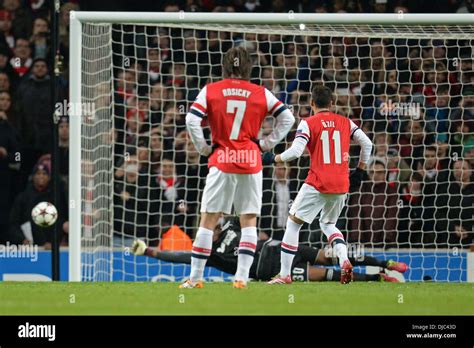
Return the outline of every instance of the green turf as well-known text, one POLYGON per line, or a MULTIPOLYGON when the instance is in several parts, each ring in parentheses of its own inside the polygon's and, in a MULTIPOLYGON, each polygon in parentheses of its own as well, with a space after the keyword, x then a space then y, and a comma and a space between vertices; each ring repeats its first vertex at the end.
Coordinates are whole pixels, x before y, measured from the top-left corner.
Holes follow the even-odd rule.
POLYGON ((474 284, 461 283, 353 283, 345 286, 335 282, 325 283, 296 283, 289 286, 270 286, 263 283, 251 283, 248 289, 242 290, 233 289, 230 283, 207 283, 203 289, 178 289, 176 283, 144 283, 140 282, 128 283, 119 282, 109 283, 64 283, 0 282, 0 315, 162 315, 240 315, 244 314, 259 315, 435 315, 474 315, 474 284), (76 303, 70 303, 73 294, 76 303))

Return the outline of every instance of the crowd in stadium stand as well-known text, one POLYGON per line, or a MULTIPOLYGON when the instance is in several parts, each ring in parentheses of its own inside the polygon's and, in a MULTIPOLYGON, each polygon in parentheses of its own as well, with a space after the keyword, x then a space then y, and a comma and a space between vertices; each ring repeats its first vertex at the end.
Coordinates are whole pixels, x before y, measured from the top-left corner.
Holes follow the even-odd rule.
MULTIPOLYGON (((192 238, 197 224, 198 204, 207 172, 206 160, 196 152, 185 131, 185 114, 201 87, 221 77, 220 63, 223 52, 233 45, 242 45, 252 52, 256 62, 251 81, 265 86, 291 107, 298 119, 310 116, 309 100, 311 83, 322 82, 334 90, 336 112, 348 116, 369 134, 375 145, 364 182, 351 186, 347 209, 338 223, 350 241, 377 247, 468 247, 473 243, 474 183, 474 83, 472 41, 285 36, 274 34, 238 34, 226 32, 137 27, 131 32, 114 30, 114 166, 114 230, 117 235, 145 238, 154 246, 166 230, 175 224, 192 238), (399 111, 402 105, 412 109, 399 111), (124 57, 131 63, 124 66, 124 57)), ((0 17, 0 243, 34 243, 47 248, 51 246, 52 228, 39 228, 32 223, 30 211, 40 201, 52 201, 51 164, 52 145, 50 24, 47 3, 40 1, 2 0, 0 17), (29 228, 34 240, 26 237, 29 228)), ((189 0, 185 1, 155 2, 156 10, 173 11, 259 12, 376 12, 425 12, 428 1, 350 0, 319 1, 249 0, 189 0)), ((282 237, 289 206, 307 173, 309 157, 304 156, 290 165, 265 166, 263 208, 258 231, 278 239, 282 237)), ((60 192, 58 204, 61 245, 68 245, 67 198, 69 131, 68 117, 61 117, 58 123, 60 192)), ((68 76, 69 12, 83 6, 79 0, 62 4, 59 33, 65 68, 59 80, 60 101, 68 97, 68 76)), ((455 0, 446 5, 429 3, 431 11, 473 13, 472 2, 455 0)), ((322 241, 317 222, 303 230, 303 241, 318 243, 322 241)), ((85 201, 94 199, 93 185, 85 181, 85 201)), ((93 163, 83 163, 84 177, 94 175, 93 163)), ((272 120, 265 120, 261 135, 271 133, 272 120)), ((275 150, 279 154, 287 146, 281 143, 275 150)), ((294 138, 291 131, 286 142, 294 138)), ((351 156, 352 166, 358 158, 351 156)))

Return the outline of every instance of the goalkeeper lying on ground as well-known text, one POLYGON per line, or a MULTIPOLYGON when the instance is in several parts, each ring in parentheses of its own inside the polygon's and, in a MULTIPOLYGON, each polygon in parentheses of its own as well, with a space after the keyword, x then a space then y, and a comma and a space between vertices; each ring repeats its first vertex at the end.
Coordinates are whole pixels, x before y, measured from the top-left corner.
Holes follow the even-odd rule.
MULTIPOLYGON (((340 281, 340 269, 315 267, 314 265, 328 266, 337 265, 337 260, 327 256, 325 250, 304 245, 300 245, 293 262, 292 281, 340 281)), ((237 219, 231 219, 222 226, 218 225, 215 230, 211 254, 206 265, 233 275, 237 269, 238 249, 240 237, 240 230, 237 219)), ((250 278, 255 280, 268 281, 280 269, 280 261, 281 241, 269 240, 258 240, 254 261, 250 270, 250 278)), ((148 247, 142 240, 135 240, 132 245, 132 252, 136 255, 143 255, 168 262, 191 264, 191 252, 177 252, 161 251, 148 247)), ((365 256, 362 261, 350 257, 353 266, 377 266, 384 269, 397 271, 403 273, 409 268, 405 263, 390 260, 379 260, 373 257, 365 256)), ((382 272, 378 274, 370 274, 354 273, 354 281, 379 281, 398 282, 398 280, 382 272)))

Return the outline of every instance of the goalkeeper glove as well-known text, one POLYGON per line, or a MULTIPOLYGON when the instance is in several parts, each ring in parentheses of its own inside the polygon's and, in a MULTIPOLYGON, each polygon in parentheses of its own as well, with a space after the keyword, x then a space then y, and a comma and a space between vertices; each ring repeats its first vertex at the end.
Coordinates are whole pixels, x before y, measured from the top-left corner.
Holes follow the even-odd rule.
POLYGON ((264 152, 262 155, 262 164, 265 165, 270 165, 275 163, 275 154, 271 152, 264 152))
POLYGON ((145 243, 141 240, 136 239, 132 244, 132 246, 131 250, 134 255, 141 256, 145 254, 145 251, 147 247, 145 243))
POLYGON ((361 182, 364 180, 365 174, 365 170, 362 169, 358 167, 354 169, 350 175, 350 182, 351 186, 356 187, 360 186, 361 182))

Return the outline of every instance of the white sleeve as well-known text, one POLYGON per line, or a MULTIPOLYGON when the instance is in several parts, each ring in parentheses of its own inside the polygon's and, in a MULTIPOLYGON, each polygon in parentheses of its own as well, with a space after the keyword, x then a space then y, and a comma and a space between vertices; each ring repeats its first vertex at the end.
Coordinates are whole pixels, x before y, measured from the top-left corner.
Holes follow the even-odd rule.
POLYGON ((307 122, 303 119, 298 126, 295 138, 290 148, 283 152, 280 156, 281 160, 285 162, 291 161, 299 157, 303 154, 305 148, 310 138, 310 131, 307 122))
POLYGON ((363 131, 356 125, 351 121, 350 120, 351 126, 351 137, 357 145, 358 144, 361 148, 360 157, 359 161, 366 164, 369 160, 372 150, 372 146, 373 146, 371 141, 363 131))
POLYGON ((206 87, 204 87, 199 94, 186 116, 186 126, 191 139, 197 151, 202 155, 207 156, 212 150, 211 146, 206 142, 201 124, 203 118, 207 114, 206 91, 206 87))
POLYGON ((192 113, 199 117, 204 118, 207 114, 207 87, 205 86, 200 92, 191 106, 190 111, 190 113, 192 113))
POLYGON ((291 129, 295 121, 295 119, 291 111, 287 107, 286 105, 279 100, 269 91, 265 88, 265 94, 267 102, 267 109, 268 113, 276 118, 276 123, 274 128, 271 134, 264 138, 260 140, 260 146, 263 151, 268 151, 278 144, 287 134, 291 129))

